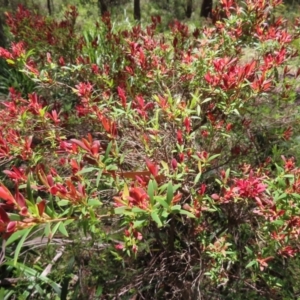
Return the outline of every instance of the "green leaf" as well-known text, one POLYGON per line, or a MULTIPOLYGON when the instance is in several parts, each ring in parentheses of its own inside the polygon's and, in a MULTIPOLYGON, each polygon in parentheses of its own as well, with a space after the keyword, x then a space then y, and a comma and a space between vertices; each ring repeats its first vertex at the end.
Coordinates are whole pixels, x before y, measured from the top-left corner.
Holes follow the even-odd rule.
POLYGON ((114 209, 115 214, 123 214, 124 212, 127 208, 124 206, 120 207, 118 207, 114 209))
POLYGON ((161 161, 161 163, 163 167, 164 171, 165 169, 168 175, 169 173, 169 168, 168 164, 164 161, 161 161))
POLYGON ((51 234, 51 223, 46 223, 44 231, 44 235, 48 238, 51 234))
POLYGON ((292 193, 291 195, 297 199, 300 199, 300 195, 296 193, 292 193))
POLYGON ((181 213, 179 214, 186 215, 191 218, 195 218, 194 214, 191 213, 185 210, 180 210, 179 212, 181 213))
POLYGON ((47 277, 42 276, 38 276, 39 277, 37 278, 45 283, 49 284, 58 296, 60 296, 61 292, 61 288, 58 284, 47 277))
POLYGON ((285 221, 280 219, 272 221, 272 225, 273 224, 281 226, 285 224, 285 221))
POLYGON ((171 207, 171 209, 172 211, 176 211, 181 209, 181 205, 175 205, 171 207))
POLYGON ((33 193, 31 187, 30 180, 30 176, 28 176, 26 189, 27 193, 27 199, 32 203, 36 203, 34 202, 33 193))
POLYGON ((233 112, 238 116, 240 116, 240 114, 238 110, 236 109, 234 109, 233 112))
POLYGON ((69 236, 65 226, 63 222, 60 222, 60 224, 58 228, 58 229, 64 236, 68 237, 69 236))
POLYGON ((202 174, 200 171, 200 174, 199 172, 195 178, 194 183, 195 184, 197 184, 200 180, 200 178, 202 174))
POLYGON ((256 264, 256 266, 258 262, 256 261, 258 260, 254 260, 250 262, 246 265, 245 269, 246 267, 246 269, 251 267, 252 266, 256 264))
POLYGON ((76 173, 77 175, 81 175, 86 173, 90 173, 96 170, 98 170, 98 168, 92 167, 87 167, 89 168, 84 168, 76 173))
POLYGON ((7 300, 13 299, 13 297, 10 297, 16 292, 13 290, 7 291, 7 288, 6 290, 3 288, 2 287, 0 294, 0 299, 7 300))
POLYGON ((197 90, 195 94, 191 93, 192 99, 190 102, 190 107, 188 108, 193 109, 194 109, 198 101, 199 97, 199 91, 197 90))
MULTIPOLYGON (((39 293, 41 297, 42 296, 43 296, 44 293, 43 290, 39 284, 35 283, 34 286, 35 291, 39 293)), ((29 289, 33 289, 33 285, 29 285, 28 288, 29 289)), ((27 299, 30 294, 31 293, 29 293, 24 297, 24 298, 26 297, 27 299)), ((25 294, 26 293, 23 293, 23 297, 25 294)), ((28 292, 27 290, 26 292, 28 292)))
POLYGON ((212 100, 212 98, 207 98, 203 100, 202 103, 203 104, 208 102, 212 100))
POLYGON ((69 204, 71 202, 68 200, 61 200, 56 203, 60 206, 65 206, 69 204))
POLYGON ((286 174, 282 177, 286 178, 290 178, 294 179, 294 175, 292 174, 286 174))
POLYGON ((139 221, 134 221, 133 224, 133 228, 137 228, 142 226, 145 222, 145 220, 137 220, 139 221))
POLYGON ((182 184, 175 184, 177 185, 173 185, 173 192, 175 192, 180 188, 182 187, 182 184))
POLYGON ((10 59, 6 59, 6 61, 7 63, 12 65, 16 63, 14 61, 10 59))
POLYGON ((133 207, 132 210, 132 212, 137 213, 145 213, 145 210, 142 209, 138 207, 133 207))
POLYGON ((130 216, 132 216, 130 217, 135 216, 136 213, 133 212, 128 210, 125 210, 123 213, 125 215, 130 216))
POLYGON ((102 174, 102 170, 99 170, 97 175, 96 184, 97 189, 99 186, 100 181, 102 174))
POLYGON ((198 104, 196 108, 197 116, 200 116, 201 114, 201 106, 199 105, 198 104))
POLYGON ((169 215, 169 212, 165 210, 164 210, 161 215, 162 219, 167 219, 169 215))
POLYGON ((156 180, 153 180, 153 187, 154 191, 157 191, 158 190, 158 186, 156 180))
POLYGON ((230 168, 228 168, 225 173, 225 175, 226 177, 224 178, 228 179, 230 174, 230 170, 231 172, 230 168))
POLYGON ((60 225, 61 221, 57 223, 56 223, 52 230, 51 235, 52 236, 48 238, 52 238, 56 233, 60 225))
POLYGON ((67 226, 73 222, 74 222, 74 219, 69 219, 65 221, 64 220, 64 225, 67 226))
POLYGON ((16 266, 17 262, 20 252, 25 240, 30 233, 32 231, 33 227, 29 227, 31 228, 28 228, 24 231, 22 236, 15 250, 14 257, 14 266, 16 266))
POLYGON ((162 223, 156 211, 153 211, 151 214, 152 219, 157 223, 158 227, 162 227, 163 224, 162 223))
POLYGON ((21 219, 22 219, 20 215, 12 213, 8 213, 8 214, 10 221, 21 221, 21 219))
POLYGON ((96 295, 95 293, 96 297, 100 297, 102 295, 103 291, 103 287, 102 286, 98 286, 97 290, 96 291, 96 295))
POLYGON ((169 181, 167 189, 167 197, 166 202, 170 205, 173 198, 173 188, 172 183, 173 182, 169 181))
POLYGON ((277 164, 275 162, 275 166, 276 168, 278 173, 283 172, 284 169, 277 164))
POLYGON ((35 203, 31 202, 30 201, 26 199, 25 202, 26 200, 26 206, 27 204, 28 212, 29 210, 32 214, 37 215, 39 214, 37 206, 36 207, 35 203))
POLYGON ((39 273, 35 270, 21 263, 18 263, 14 265, 15 264, 11 261, 7 261, 5 264, 5 265, 13 267, 15 267, 19 270, 23 272, 26 276, 36 277, 38 274, 39 273))
MULTIPOLYGON (((275 198, 274 196, 274 199, 276 203, 277 201, 287 197, 287 195, 288 194, 284 193, 282 194, 278 196, 278 194, 275 198)), ((293 193, 292 195, 294 195, 293 193)))
POLYGON ((14 232, 7 240, 5 244, 5 246, 8 246, 17 240, 21 238, 28 229, 26 229, 28 228, 24 229, 14 232))
POLYGON ((277 83, 279 80, 279 73, 277 68, 274 68, 274 76, 277 83))
POLYGON ((100 200, 96 199, 89 199, 88 201, 88 205, 91 206, 96 207, 94 206, 98 207, 96 206, 101 206, 101 204, 102 204, 100 200))
POLYGON ((252 255, 253 253, 253 252, 249 247, 245 246, 245 248, 248 254, 252 255))
POLYGON ((154 203, 154 188, 152 179, 151 179, 148 184, 148 188, 147 192, 150 200, 150 203, 153 207, 154 203))
POLYGON ((156 196, 158 197, 155 197, 156 202, 157 202, 163 206, 164 208, 169 209, 170 205, 167 203, 165 199, 160 196, 156 196))
POLYGON ((107 171, 114 171, 118 170, 118 167, 116 165, 110 164, 111 165, 107 165, 106 168, 107 171))
POLYGON ((53 196, 51 195, 48 197, 49 201, 45 208, 45 211, 47 215, 53 218, 55 218, 56 213, 55 215, 54 205, 53 196))
POLYGON ((168 184, 166 183, 164 184, 159 187, 159 190, 162 194, 166 189, 167 191, 168 184))
POLYGON ((104 162, 108 159, 110 151, 111 151, 112 143, 113 142, 109 142, 109 144, 107 146, 105 153, 103 162, 104 162))

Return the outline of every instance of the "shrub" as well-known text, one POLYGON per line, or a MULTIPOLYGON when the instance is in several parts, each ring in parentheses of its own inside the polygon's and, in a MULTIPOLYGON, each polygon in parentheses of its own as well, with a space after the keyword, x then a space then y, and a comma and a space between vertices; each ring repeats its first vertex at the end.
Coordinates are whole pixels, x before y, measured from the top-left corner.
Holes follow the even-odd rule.
MULTIPOLYGON (((274 17, 273 11, 282 1, 246 1, 239 5, 232 1, 223 0, 213 14, 214 25, 190 31, 185 24, 175 21, 170 26, 170 32, 163 35, 155 33, 161 17, 152 17, 152 23, 144 28, 139 25, 116 31, 107 14, 92 30, 80 34, 73 30, 77 14, 72 6, 61 23, 32 14, 22 7, 14 14, 8 15, 8 23, 16 40, 10 50, 0 49, 0 55, 35 82, 37 91, 22 97, 15 89, 10 88, 10 100, 2 103, 0 151, 4 167, 0 189, 0 228, 8 248, 15 244, 15 250, 7 257, 5 271, 9 274, 18 269, 27 280, 33 280, 30 271, 42 286, 32 291, 31 296, 50 297, 55 294, 84 297, 86 292, 108 298, 138 296, 150 299, 199 299, 242 298, 246 292, 253 299, 291 298, 297 293, 298 268, 292 265, 299 260, 298 226, 299 222, 299 170, 296 159, 299 155, 295 147, 299 121, 295 87, 300 70, 292 70, 291 64, 296 54, 293 43, 299 36, 299 20, 288 30, 283 19, 274 17), (64 236, 64 264, 69 266, 64 276, 43 273, 44 263, 29 268, 21 254, 22 247, 34 237, 51 243, 58 233, 64 236), (247 59, 248 48, 253 49, 254 58, 247 59), (83 271, 90 275, 74 278, 83 271), (49 34, 61 43, 52 43, 49 34), (77 244, 76 249, 68 247, 68 243, 77 244), (76 241, 78 236, 88 242, 76 241)), ((36 259, 32 253, 26 262, 29 266, 36 259)))

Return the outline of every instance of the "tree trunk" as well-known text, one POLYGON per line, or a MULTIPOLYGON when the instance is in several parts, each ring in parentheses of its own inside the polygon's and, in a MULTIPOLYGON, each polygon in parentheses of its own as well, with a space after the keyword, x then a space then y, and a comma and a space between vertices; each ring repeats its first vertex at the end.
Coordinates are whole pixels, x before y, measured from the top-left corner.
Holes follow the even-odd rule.
POLYGON ((52 15, 51 2, 51 0, 47 0, 47 6, 49 15, 52 15))
POLYGON ((98 5, 100 10, 100 14, 103 16, 104 15, 108 12, 108 8, 106 3, 105 0, 98 0, 98 5))
POLYGON ((212 12, 213 2, 213 0, 203 0, 203 3, 202 4, 200 16, 203 17, 207 18, 211 16, 212 12))
POLYGON ((4 23, 3 19, 0 15, 0 47, 1 47, 5 48, 6 44, 6 38, 4 32, 4 25, 3 27, 4 23))
POLYGON ((140 4, 140 0, 134 0, 134 19, 138 21, 142 20, 141 19, 141 13, 140 4))
POLYGON ((192 12, 192 2, 194 1, 190 0, 187 0, 186 15, 187 18, 191 18, 192 12))

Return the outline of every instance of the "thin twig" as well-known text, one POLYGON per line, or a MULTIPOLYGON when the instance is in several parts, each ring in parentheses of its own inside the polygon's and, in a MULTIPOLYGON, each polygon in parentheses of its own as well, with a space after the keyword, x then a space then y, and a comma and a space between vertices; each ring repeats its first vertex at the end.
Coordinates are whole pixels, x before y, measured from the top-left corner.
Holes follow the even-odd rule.
POLYGON ((50 262, 41 274, 41 276, 48 277, 46 276, 50 273, 53 266, 59 259, 63 254, 65 250, 65 248, 63 245, 62 247, 58 249, 57 253, 53 259, 52 258, 51 264, 50 262))

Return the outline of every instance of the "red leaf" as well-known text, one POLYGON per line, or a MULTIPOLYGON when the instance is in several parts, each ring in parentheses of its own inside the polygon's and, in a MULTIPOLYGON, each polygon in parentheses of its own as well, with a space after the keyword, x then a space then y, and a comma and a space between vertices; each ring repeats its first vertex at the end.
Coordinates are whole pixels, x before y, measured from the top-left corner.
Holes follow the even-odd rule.
POLYGON ((23 206, 19 213, 21 216, 28 216, 28 211, 27 207, 24 206, 24 208, 23 206))
POLYGON ((0 198, 1 198, 6 201, 7 201, 7 204, 15 204, 16 202, 16 201, 8 189, 2 184, 0 184, 0 198))
POLYGON ((181 130, 177 130, 177 140, 180 145, 184 144, 183 143, 183 139, 182 132, 181 130))
POLYGON ((52 195, 56 195, 58 192, 59 191, 57 186, 53 186, 50 188, 50 192, 52 195))
POLYGON ((116 136, 117 134, 117 126, 115 122, 111 122, 111 126, 110 133, 112 136, 116 136))
POLYGON ((115 249, 119 250, 123 250, 125 248, 124 244, 118 243, 120 244, 115 245, 115 249))
POLYGON ((212 194, 211 197, 213 200, 219 200, 220 198, 220 196, 216 194, 212 194))
POLYGON ((146 163, 147 167, 151 174, 155 177, 158 175, 158 166, 151 162, 150 160, 146 159, 146 163))
POLYGON ((70 141, 75 144, 82 148, 83 149, 89 152, 90 149, 85 145, 85 143, 79 140, 75 139, 71 139, 70 141))
POLYGON ((19 206, 19 208, 23 209, 21 208, 26 207, 26 204, 24 196, 20 193, 19 192, 17 189, 15 195, 16 202, 19 206))
POLYGON ((9 224, 7 226, 6 231, 9 233, 11 233, 15 231, 17 224, 17 222, 15 221, 11 221, 13 222, 9 222, 9 224))
POLYGON ((8 170, 4 170, 3 173, 7 175, 8 177, 14 181, 22 180, 26 181, 27 180, 27 176, 24 173, 22 169, 19 169, 15 167, 12 167, 12 171, 8 170))
POLYGON ((8 223, 10 220, 7 214, 4 209, 0 206, 0 219, 1 223, 8 223))
POLYGON ((89 152, 91 147, 91 142, 89 141, 93 138, 89 135, 91 134, 88 134, 87 139, 83 138, 82 137, 82 141, 84 144, 88 149, 89 152))
MULTIPOLYGON (((204 195, 206 190, 206 185, 205 184, 201 184, 201 186, 199 190, 198 189, 198 193, 201 195, 204 195)), ((214 195, 215 197, 215 194, 211 195, 213 196, 214 195)))
POLYGON ((189 134, 191 130, 191 123, 189 118, 187 116, 184 120, 184 124, 187 132, 189 134))
POLYGON ((76 160, 75 159, 71 159, 69 163, 72 169, 72 173, 75 174, 80 170, 80 168, 76 160))
POLYGON ((120 87, 117 87, 118 95, 121 100, 122 104, 123 107, 126 108, 126 99, 125 90, 120 87))
POLYGON ((181 200, 182 196, 182 194, 181 193, 177 193, 173 198, 172 200, 172 204, 176 204, 177 203, 181 200))
POLYGON ((171 162, 172 167, 175 171, 177 168, 178 164, 176 159, 174 157, 171 162))
POLYGON ((41 200, 43 201, 40 201, 37 205, 39 213, 39 216, 43 217, 42 216, 45 210, 46 205, 46 201, 45 200, 41 200))
POLYGON ((110 130, 111 128, 109 120, 105 117, 103 116, 102 120, 101 121, 104 128, 107 133, 110 133, 110 130))
POLYGON ((54 185, 54 181, 52 176, 50 173, 49 176, 48 174, 46 178, 47 178, 48 185, 51 187, 54 185))

